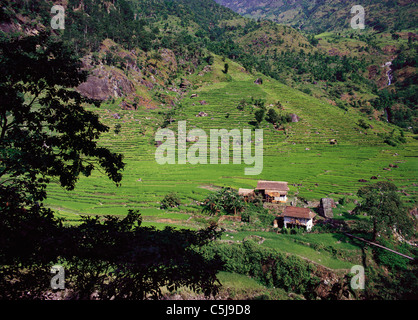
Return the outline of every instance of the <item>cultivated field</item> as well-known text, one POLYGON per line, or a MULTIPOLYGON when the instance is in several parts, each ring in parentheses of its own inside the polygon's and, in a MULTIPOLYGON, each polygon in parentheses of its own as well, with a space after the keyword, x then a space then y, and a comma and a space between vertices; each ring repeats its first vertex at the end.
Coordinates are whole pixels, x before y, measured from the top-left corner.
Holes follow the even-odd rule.
MULTIPOLYGON (((129 209, 139 209, 144 219, 144 225, 154 225, 160 229, 168 225, 190 228, 200 228, 206 224, 198 202, 203 201, 206 195, 218 187, 254 188, 258 180, 288 181, 290 189, 289 199, 318 200, 323 197, 331 197, 337 200, 344 197, 349 200, 355 200, 357 189, 367 183, 379 181, 393 181, 402 191, 406 204, 416 201, 417 142, 406 132, 407 143, 394 147, 385 144, 381 135, 390 133, 395 126, 369 119, 355 110, 346 111, 293 89, 262 75, 252 75, 244 72, 241 66, 228 60, 229 68, 228 74, 221 73, 225 63, 220 57, 216 57, 212 70, 201 76, 195 75, 190 76, 192 83, 200 83, 186 95, 168 128, 177 131, 177 123, 181 120, 187 120, 187 130, 198 128, 205 130, 209 136, 209 129, 254 129, 254 107, 248 104, 242 112, 236 108, 242 99, 264 99, 267 106, 274 105, 279 101, 284 106, 284 112, 297 114, 301 121, 285 124, 285 130, 278 131, 266 121, 262 122, 260 128, 264 130, 264 156, 262 173, 257 176, 245 176, 244 171, 246 164, 236 165, 231 163, 223 165, 158 165, 155 160, 155 134, 163 121, 162 112, 169 110, 166 106, 156 109, 121 110, 118 106, 120 99, 113 104, 105 103, 97 111, 111 130, 99 140, 102 145, 124 154, 126 163, 121 187, 114 186, 104 174, 97 171, 90 177, 80 179, 74 191, 70 192, 64 190, 54 183, 49 186, 47 204, 70 223, 77 223, 81 215, 125 215, 129 209), (182 200, 182 206, 168 211, 160 209, 160 202, 168 192, 177 192, 182 200), (356 123, 362 118, 373 127, 363 130, 356 123), (259 76, 263 78, 263 85, 258 85, 253 82, 259 76), (121 125, 121 131, 117 135, 114 131, 116 123, 121 125), (331 145, 329 139, 337 139, 337 145, 331 145), (206 113, 205 117, 195 116, 202 111, 206 113), (197 98, 189 98, 192 93, 198 94, 197 98), (389 163, 396 166, 389 169, 389 163), (373 175, 379 179, 370 180, 373 175), (358 182, 361 178, 368 182, 358 182), (206 101, 203 105, 198 101, 206 101)), ((302 238, 263 231, 239 231, 233 235, 233 241, 241 241, 247 236, 254 234, 266 238, 262 245, 298 255, 333 269, 348 269, 352 262, 339 260, 327 251, 315 249, 303 242, 317 243, 323 246, 336 246, 356 258, 359 254, 359 248, 347 239, 337 239, 331 234, 318 234, 306 235, 302 238)), ((339 219, 350 219, 347 208, 341 207, 335 210, 339 219)), ((223 240, 231 240, 224 235, 223 240)))

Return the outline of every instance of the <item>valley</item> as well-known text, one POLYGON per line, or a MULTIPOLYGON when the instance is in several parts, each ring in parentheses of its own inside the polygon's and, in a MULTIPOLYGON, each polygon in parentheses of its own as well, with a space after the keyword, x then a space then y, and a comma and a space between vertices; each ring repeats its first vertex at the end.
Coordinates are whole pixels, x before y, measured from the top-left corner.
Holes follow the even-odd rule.
POLYGON ((369 1, 365 9, 374 10, 364 31, 344 27, 349 21, 345 1, 264 1, 184 0, 120 1, 70 0, 62 4, 67 16, 65 30, 49 30, 51 1, 1 3, 1 66, 5 75, 1 122, 0 209, 5 213, 0 223, 6 249, 0 251, 5 279, 0 285, 0 297, 23 297, 29 289, 14 286, 7 269, 15 267, 13 277, 29 277, 35 284, 41 300, 47 292, 56 299, 151 299, 184 300, 202 299, 243 300, 387 300, 417 299, 416 263, 352 237, 348 233, 377 243, 409 257, 416 257, 418 138, 416 103, 417 81, 416 4, 411 1, 369 1), (68 281, 70 290, 53 292, 35 280, 54 261, 74 271, 68 281), (300 219, 292 229, 283 224, 285 207, 308 208, 314 218, 312 230, 306 230, 300 219), (289 190, 284 194, 242 196, 238 190, 255 190, 259 181, 286 182, 289 190), (220 143, 211 149, 215 130, 252 133, 248 140, 220 137, 229 146, 224 153, 220 143), (367 278, 365 290, 352 287, 353 267, 362 267, 367 278), (11 64, 15 56, 27 63, 28 74, 16 79, 11 64), (235 161, 237 149, 241 158, 247 146, 255 162, 235 161), (175 151, 174 161, 163 164, 165 146, 175 151), (67 60, 66 69, 53 63, 68 54, 80 64, 67 60), (84 82, 69 78, 66 72, 85 73, 84 82), (53 52, 59 42, 69 51, 53 52), (324 214, 323 199, 333 204, 324 214), (28 276, 18 268, 28 262, 28 276), (199 138, 186 135, 199 128, 199 138), (180 146, 188 150, 181 159, 180 146), (187 124, 186 134, 178 129, 187 124), (47 87, 49 94, 39 95, 47 87), (221 164, 221 156, 230 160, 221 164))

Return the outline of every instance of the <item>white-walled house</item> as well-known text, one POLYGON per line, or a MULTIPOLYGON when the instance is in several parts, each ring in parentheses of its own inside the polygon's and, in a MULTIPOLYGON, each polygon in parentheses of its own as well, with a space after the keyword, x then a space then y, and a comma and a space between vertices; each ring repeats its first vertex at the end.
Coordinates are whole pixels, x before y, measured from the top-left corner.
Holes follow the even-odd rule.
POLYGON ((287 206, 282 214, 284 226, 286 229, 289 225, 298 226, 302 226, 306 227, 306 230, 309 231, 312 229, 313 225, 313 220, 315 217, 317 215, 308 208, 301 208, 297 207, 287 206))

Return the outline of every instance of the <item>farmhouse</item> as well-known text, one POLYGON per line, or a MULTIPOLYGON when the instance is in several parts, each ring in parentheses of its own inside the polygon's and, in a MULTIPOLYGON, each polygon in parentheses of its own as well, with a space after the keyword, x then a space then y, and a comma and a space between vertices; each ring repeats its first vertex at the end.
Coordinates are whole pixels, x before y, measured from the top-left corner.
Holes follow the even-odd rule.
POLYGON ((316 214, 312 212, 309 208, 301 208, 297 207, 287 206, 282 214, 284 226, 286 229, 289 225, 296 226, 305 226, 307 231, 311 230, 313 225, 313 220, 316 215, 316 214))
POLYGON ((263 201, 267 202, 276 203, 286 203, 287 199, 287 195, 289 190, 287 182, 275 181, 269 181, 261 180, 257 182, 257 186, 255 190, 263 195, 263 201))

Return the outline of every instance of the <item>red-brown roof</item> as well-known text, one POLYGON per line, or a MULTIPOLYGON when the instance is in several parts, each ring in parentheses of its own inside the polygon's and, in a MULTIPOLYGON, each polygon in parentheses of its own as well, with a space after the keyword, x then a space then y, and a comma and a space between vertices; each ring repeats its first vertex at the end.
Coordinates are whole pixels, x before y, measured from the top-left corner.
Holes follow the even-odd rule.
POLYGON ((313 218, 317 215, 308 208, 303 208, 297 207, 287 206, 284 211, 282 215, 284 217, 304 218, 308 219, 313 218))
POLYGON ((267 181, 262 180, 258 181, 256 190, 260 190, 281 191, 289 191, 288 184, 287 182, 275 181, 267 181))

